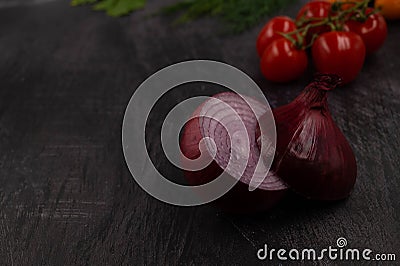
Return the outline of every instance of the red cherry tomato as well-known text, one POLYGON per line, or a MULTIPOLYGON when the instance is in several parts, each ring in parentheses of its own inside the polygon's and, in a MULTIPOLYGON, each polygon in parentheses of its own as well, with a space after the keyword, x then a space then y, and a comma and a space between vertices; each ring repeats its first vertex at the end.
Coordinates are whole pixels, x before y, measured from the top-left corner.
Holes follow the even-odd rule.
POLYGON ((333 3, 337 2, 341 2, 342 3, 341 7, 343 11, 344 10, 354 7, 354 6, 358 1, 358 3, 363 1, 365 0, 354 0, 350 1, 346 0, 326 0, 329 2, 333 4, 333 3))
MULTIPOLYGON (((296 20, 301 26, 305 26, 309 23, 301 23, 303 19, 307 20, 312 18, 315 22, 309 22, 310 24, 317 23, 325 18, 327 18, 331 11, 331 3, 322 0, 318 1, 312 1, 305 4, 299 11, 297 15, 296 20)), ((306 37, 306 42, 308 45, 311 41, 314 34, 321 34, 325 32, 329 32, 331 30, 329 26, 323 25, 310 29, 306 37)))
POLYGON ((268 22, 259 33, 257 41, 257 50, 260 57, 261 57, 265 48, 275 40, 281 38, 283 38, 282 35, 278 34, 279 32, 286 33, 296 30, 296 26, 294 21, 290 18, 286 16, 279 16, 275 17, 268 22))
POLYGON ((325 18, 329 15, 331 8, 331 3, 321 0, 317 0, 315 1, 311 1, 305 4, 299 11, 297 15, 296 20, 300 20, 302 17, 309 18, 325 18))
POLYGON ((260 67, 263 74, 268 80, 275 82, 287 82, 299 78, 303 74, 307 67, 308 61, 307 56, 304 50, 299 50, 293 47, 293 45, 290 41, 285 38, 281 38, 274 41, 266 48, 262 56, 261 61, 260 67))
POLYGON ((352 32, 340 32, 334 31, 323 34, 317 38, 312 47, 312 55, 315 66, 319 72, 326 73, 336 74, 342 77, 343 81, 343 84, 353 81, 360 71, 364 63, 366 51, 365 46, 360 36, 352 32))
MULTIPOLYGON (((366 52, 369 54, 374 52, 378 50, 383 44, 387 36, 387 26, 384 17, 378 13, 374 13, 376 14, 369 15, 367 20, 364 22, 359 22, 352 20, 346 22, 347 29, 361 36, 363 40, 366 47, 366 52)), ((373 12, 373 8, 368 8, 365 14, 369 14, 373 12)))

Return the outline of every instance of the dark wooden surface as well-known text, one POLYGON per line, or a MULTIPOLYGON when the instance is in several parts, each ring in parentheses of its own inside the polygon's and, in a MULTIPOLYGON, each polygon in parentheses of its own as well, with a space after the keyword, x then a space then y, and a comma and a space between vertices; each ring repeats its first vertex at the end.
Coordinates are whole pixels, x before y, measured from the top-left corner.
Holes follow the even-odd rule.
MULTIPOLYGON (((121 127, 124 110, 135 88, 151 74, 170 64, 190 59, 213 59, 231 64, 245 71, 262 87, 273 106, 285 104, 295 97, 310 78, 310 74, 293 84, 275 85, 264 80, 260 74, 254 44, 261 25, 241 35, 220 35, 219 23, 209 18, 180 27, 170 27, 172 18, 148 15, 168 1, 150 1, 146 9, 124 18, 114 19, 86 8, 69 8, 67 0, 31 5, 0 7, 0 265, 119 265, 123 264, 142 265, 245 265, 257 263, 256 252, 264 243, 277 248, 323 248, 334 244, 338 237, 346 237, 351 247, 369 248, 376 252, 395 252, 400 260, 400 137, 399 133, 400 89, 400 22, 389 23, 389 36, 382 50, 368 59, 357 81, 345 88, 334 91, 330 96, 330 104, 334 118, 351 143, 357 157, 359 173, 354 192, 348 200, 328 205, 309 203, 292 196, 271 212, 254 216, 238 216, 225 214, 209 206, 186 208, 170 206, 150 197, 136 185, 125 164, 121 146, 121 127)), ((157 130, 150 133, 149 151, 160 170, 178 177, 182 174, 163 159, 157 130)), ((191 91, 177 88, 161 105, 161 109, 191 95, 191 91)), ((280 12, 293 16, 301 2, 280 12)), ((155 111, 150 118, 150 123, 160 123, 160 117, 155 111)))

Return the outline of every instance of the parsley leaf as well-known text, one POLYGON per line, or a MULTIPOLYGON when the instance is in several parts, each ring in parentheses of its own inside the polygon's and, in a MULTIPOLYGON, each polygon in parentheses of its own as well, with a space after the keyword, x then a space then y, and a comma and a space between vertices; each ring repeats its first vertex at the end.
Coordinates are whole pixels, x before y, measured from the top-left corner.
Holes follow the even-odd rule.
POLYGON ((129 14, 133 11, 143 8, 146 4, 146 0, 90 0, 72 0, 71 3, 72 6, 82 5, 89 4, 94 4, 93 7, 94 10, 99 10, 104 11, 110 16, 117 17, 129 14))

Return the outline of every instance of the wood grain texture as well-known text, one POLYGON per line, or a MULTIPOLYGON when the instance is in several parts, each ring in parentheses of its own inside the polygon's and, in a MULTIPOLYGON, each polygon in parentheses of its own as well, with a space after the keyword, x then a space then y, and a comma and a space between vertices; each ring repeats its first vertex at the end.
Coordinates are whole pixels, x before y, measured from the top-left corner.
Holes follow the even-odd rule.
MULTIPOLYGON (((400 151, 400 74, 400 22, 390 22, 387 42, 379 52, 368 59, 357 81, 347 87, 330 93, 330 105, 334 118, 351 143, 357 158, 359 172, 356 186, 349 200, 328 205, 307 202, 292 196, 271 212, 254 216, 236 216, 223 213, 210 206, 191 208, 174 207, 158 201, 141 190, 132 179, 124 161, 121 145, 121 127, 124 111, 131 95, 139 84, 156 71, 170 64, 190 59, 212 59, 232 64, 250 75, 264 91, 272 106, 285 104, 295 97, 310 78, 311 71, 299 81, 284 85, 271 84, 261 77, 255 47, 255 40, 261 25, 241 35, 221 35, 219 23, 209 18, 179 27, 170 27, 172 18, 148 15, 167 2, 150 0, 146 9, 124 18, 114 19, 86 8, 70 8, 65 0, 34 5, 0 8, 0 265, 246 265, 259 263, 255 253, 266 243, 272 247, 299 248, 313 247, 322 248, 333 245, 338 237, 346 237, 351 247, 369 248, 377 252, 396 252, 400 258, 400 151)), ((158 159, 157 166, 163 172, 179 178, 182 173, 168 164, 159 146, 159 132, 153 130, 148 134, 150 156, 158 159)), ((168 106, 192 95, 192 90, 177 87, 160 105, 158 111, 153 112, 149 122, 159 126, 168 106)), ((293 16, 304 0, 280 12, 293 16)), ((204 86, 193 93, 209 92, 204 86)))

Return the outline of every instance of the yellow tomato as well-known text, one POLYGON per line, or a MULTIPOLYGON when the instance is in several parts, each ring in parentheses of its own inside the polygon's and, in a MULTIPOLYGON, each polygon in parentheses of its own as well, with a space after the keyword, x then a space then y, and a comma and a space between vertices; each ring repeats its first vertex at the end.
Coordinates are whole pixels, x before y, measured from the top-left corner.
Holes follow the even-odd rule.
POLYGON ((400 19, 400 0, 375 0, 375 8, 381 8, 381 13, 385 18, 392 19, 400 19))

